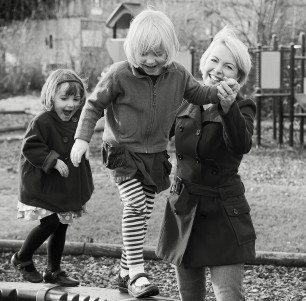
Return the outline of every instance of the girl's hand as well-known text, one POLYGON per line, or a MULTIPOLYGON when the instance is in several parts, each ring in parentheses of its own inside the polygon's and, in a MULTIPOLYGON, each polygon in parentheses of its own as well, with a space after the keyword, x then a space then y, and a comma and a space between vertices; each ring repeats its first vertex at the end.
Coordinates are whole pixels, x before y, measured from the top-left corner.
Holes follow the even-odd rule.
POLYGON ((218 97, 220 100, 220 104, 224 113, 226 114, 235 100, 238 92, 239 92, 240 86, 238 82, 236 80, 232 79, 225 78, 225 81, 221 81, 219 86, 217 86, 218 92, 218 97))
POLYGON ((75 167, 78 167, 84 153, 86 159, 89 160, 89 144, 87 141, 79 139, 76 139, 71 151, 70 156, 72 162, 75 167))
POLYGON ((56 165, 53 167, 57 170, 58 170, 61 175, 62 176, 66 178, 67 178, 69 174, 69 171, 68 167, 62 160, 58 159, 57 160, 56 165))

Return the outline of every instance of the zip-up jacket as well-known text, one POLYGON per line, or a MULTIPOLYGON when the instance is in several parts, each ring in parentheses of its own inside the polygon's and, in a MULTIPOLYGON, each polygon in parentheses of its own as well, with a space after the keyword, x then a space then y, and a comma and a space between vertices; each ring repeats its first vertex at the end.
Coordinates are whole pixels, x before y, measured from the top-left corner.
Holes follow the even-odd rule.
POLYGON ((107 74, 100 81, 91 95, 87 100, 81 115, 75 137, 89 142, 92 136, 96 124, 99 118, 103 117, 105 109, 105 127, 103 135, 103 140, 111 146, 122 146, 131 151, 141 153, 154 153, 162 151, 166 149, 169 138, 169 133, 175 119, 177 111, 184 99, 189 102, 197 105, 201 105, 211 103, 218 103, 217 90, 216 86, 204 86, 197 81, 182 65, 176 62, 166 68, 164 72, 158 77, 155 85, 149 76, 141 74, 137 69, 130 65, 127 61, 114 63, 107 74))

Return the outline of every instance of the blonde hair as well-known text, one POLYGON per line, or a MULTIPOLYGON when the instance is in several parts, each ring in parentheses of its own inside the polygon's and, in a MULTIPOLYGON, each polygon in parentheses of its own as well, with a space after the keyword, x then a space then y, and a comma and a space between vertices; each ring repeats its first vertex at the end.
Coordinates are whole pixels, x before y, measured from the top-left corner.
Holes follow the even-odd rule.
POLYGON ((124 49, 127 59, 133 66, 137 68, 139 67, 141 55, 151 51, 164 50, 167 56, 165 66, 171 65, 179 49, 179 43, 175 31, 173 23, 171 21, 163 12, 149 9, 143 11, 135 17, 131 23, 124 45, 124 49))
POLYGON ((203 54, 200 60, 200 69, 203 74, 203 69, 207 59, 211 54, 216 46, 220 44, 224 44, 229 50, 233 55, 237 65, 238 71, 238 81, 242 87, 246 83, 248 76, 252 66, 251 59, 247 46, 239 39, 236 33, 236 29, 232 26, 227 25, 221 30, 216 34, 213 40, 207 49, 203 54))
POLYGON ((81 104, 84 104, 86 97, 86 87, 84 83, 80 77, 72 70, 68 69, 57 69, 50 74, 42 88, 41 92, 41 96, 40 98, 42 103, 46 110, 51 111, 53 108, 53 101, 56 94, 60 86, 64 83, 68 83, 68 85, 65 92, 67 96, 74 95, 79 95, 81 99, 81 104))

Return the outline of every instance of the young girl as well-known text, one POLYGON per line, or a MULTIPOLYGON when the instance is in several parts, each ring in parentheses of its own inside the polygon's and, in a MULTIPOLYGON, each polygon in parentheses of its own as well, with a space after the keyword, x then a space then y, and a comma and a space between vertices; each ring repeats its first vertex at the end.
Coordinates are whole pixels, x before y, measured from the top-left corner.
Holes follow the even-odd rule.
MULTIPOLYGON (((97 122, 105 110, 105 127, 103 135, 103 148, 102 152, 104 164, 108 169, 111 177, 118 187, 120 196, 123 203, 122 234, 123 238, 123 250, 118 284, 120 292, 128 292, 134 297, 145 297, 159 294, 159 289, 148 281, 148 276, 144 271, 143 246, 149 220, 153 209, 155 194, 167 189, 170 184, 169 176, 171 168, 166 150, 170 129, 175 119, 176 113, 184 99, 195 104, 219 103, 217 87, 204 87, 181 65, 173 61, 180 46, 172 23, 163 12, 151 10, 144 10, 132 22, 124 46, 127 61, 119 62, 112 65, 107 73, 100 81, 94 91, 85 104, 75 136, 76 140, 71 152, 71 161, 77 167, 84 153, 88 156, 90 140, 97 122)), ((229 79, 228 84, 233 86, 233 90, 239 90, 238 82, 229 79)), ((222 90, 230 87, 223 81, 218 87, 222 90)))
POLYGON ((34 117, 28 127, 22 144, 19 165, 19 190, 18 217, 27 220, 39 220, 40 224, 31 230, 19 251, 12 256, 11 263, 22 275, 25 280, 32 282, 45 282, 68 286, 78 286, 79 281, 68 276, 66 272, 61 269, 60 265, 65 242, 67 227, 76 217, 80 217, 86 209, 85 204, 90 198, 93 191, 93 184, 91 171, 88 159, 82 161, 77 169, 71 163, 69 156, 74 140, 74 135, 86 95, 85 87, 81 79, 73 70, 59 69, 50 74, 42 89, 41 100, 44 108, 41 113, 34 117), (47 254, 47 267, 43 275, 36 270, 32 258, 35 251, 48 239, 47 254))

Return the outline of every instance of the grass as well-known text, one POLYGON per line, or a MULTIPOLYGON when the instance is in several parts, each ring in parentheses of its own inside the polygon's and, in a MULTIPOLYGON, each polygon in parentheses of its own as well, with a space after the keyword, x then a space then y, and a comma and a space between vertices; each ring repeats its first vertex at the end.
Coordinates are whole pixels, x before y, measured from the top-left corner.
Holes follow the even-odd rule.
MULTIPOLYGON (((306 252, 306 227, 304 222, 306 211, 306 186, 304 181, 306 166, 305 154, 291 148, 265 147, 258 148, 255 146, 250 153, 246 155, 241 165, 240 172, 246 188, 246 195, 252 209, 251 213, 257 234, 256 249, 262 251, 299 252, 306 252)), ((106 171, 102 165, 100 154, 101 133, 96 133, 91 144, 92 155, 91 162, 94 175, 95 191, 92 198, 88 204, 88 213, 78 220, 68 229, 67 241, 81 241, 103 243, 121 244, 121 223, 122 205, 119 200, 119 196, 115 184, 110 182, 106 171)), ((0 222, 0 238, 11 239, 23 239, 34 224, 16 219, 17 185, 17 177, 16 168, 6 167, 6 174, 1 173, 0 180, 2 215, 0 222)), ((157 241, 160 225, 169 191, 165 191, 157 196, 155 208, 150 222, 146 241, 146 245, 155 246, 157 241)), ((21 142, 7 142, 2 144, 1 149, 7 149, 7 156, 13 156, 16 163, 21 142)), ((172 152, 172 162, 174 165, 174 153, 172 152)))

